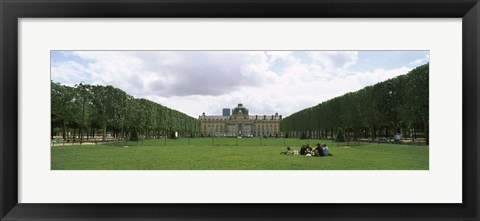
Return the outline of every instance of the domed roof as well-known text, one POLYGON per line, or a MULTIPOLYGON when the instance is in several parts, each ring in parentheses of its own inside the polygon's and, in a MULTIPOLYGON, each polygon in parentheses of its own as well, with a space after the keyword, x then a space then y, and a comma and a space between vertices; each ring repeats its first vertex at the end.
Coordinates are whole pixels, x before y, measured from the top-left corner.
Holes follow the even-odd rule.
POLYGON ((239 103, 237 107, 233 109, 232 114, 235 115, 248 115, 248 108, 247 110, 244 106, 243 108, 243 104, 239 103))

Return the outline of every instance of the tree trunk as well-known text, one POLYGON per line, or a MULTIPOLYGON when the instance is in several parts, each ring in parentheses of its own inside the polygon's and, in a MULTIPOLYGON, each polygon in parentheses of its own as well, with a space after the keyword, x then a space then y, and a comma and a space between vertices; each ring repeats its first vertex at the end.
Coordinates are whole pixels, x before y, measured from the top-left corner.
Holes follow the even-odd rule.
POLYGON ((65 140, 67 135, 66 134, 66 124, 67 123, 63 122, 62 129, 62 136, 63 140, 65 140))
POLYGON ((103 130, 102 141, 106 141, 106 127, 107 127, 105 123, 103 126, 103 130))
POLYGON ((426 145, 429 145, 429 127, 428 122, 424 122, 424 130, 426 142, 426 145))
POLYGON ((411 141, 414 141, 413 129, 411 127, 410 131, 410 135, 411 141))

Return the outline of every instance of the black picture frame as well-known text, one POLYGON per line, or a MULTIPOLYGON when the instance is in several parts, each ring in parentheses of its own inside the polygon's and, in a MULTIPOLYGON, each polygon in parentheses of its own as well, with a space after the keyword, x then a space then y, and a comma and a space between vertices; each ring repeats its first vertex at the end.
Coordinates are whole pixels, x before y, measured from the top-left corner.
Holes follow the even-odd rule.
POLYGON ((186 220, 342 220, 479 220, 479 151, 478 130, 479 100, 480 4, 477 0, 242 0, 142 0, 94 1, 90 0, 0 0, 1 53, 0 98, 1 109, 0 122, 0 214, 1 220, 186 220), (463 64, 462 85, 463 101, 463 171, 463 203, 459 204, 18 204, 18 80, 18 18, 72 18, 76 17, 99 18, 168 17, 211 17, 215 18, 238 17, 288 17, 325 17, 336 18, 340 17, 401 18, 462 18, 463 64))

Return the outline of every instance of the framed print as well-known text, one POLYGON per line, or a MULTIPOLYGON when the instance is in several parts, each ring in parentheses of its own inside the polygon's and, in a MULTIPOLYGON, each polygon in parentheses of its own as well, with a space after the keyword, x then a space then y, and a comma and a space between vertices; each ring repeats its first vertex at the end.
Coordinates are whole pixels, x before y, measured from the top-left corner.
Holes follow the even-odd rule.
POLYGON ((478 220, 479 197, 478 184, 478 101, 479 5, 477 0, 455 1, 432 0, 404 1, 266 1, 254 2, 220 1, 69 1, 5 1, 1 2, 2 23, 1 96, 1 201, 0 214, 2 220, 55 219, 118 219, 141 220, 228 219, 263 220, 271 219, 348 220, 373 219, 402 220, 478 220))

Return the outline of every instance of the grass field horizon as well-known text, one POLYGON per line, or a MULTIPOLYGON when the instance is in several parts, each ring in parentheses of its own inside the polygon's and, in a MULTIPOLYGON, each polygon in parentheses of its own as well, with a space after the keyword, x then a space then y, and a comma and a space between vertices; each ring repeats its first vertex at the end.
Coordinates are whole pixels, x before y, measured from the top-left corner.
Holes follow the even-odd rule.
POLYGON ((424 146, 389 144, 366 144, 347 146, 339 146, 331 140, 304 140, 293 138, 269 138, 265 139, 253 138, 182 138, 178 139, 166 139, 146 140, 142 142, 133 142, 113 144, 51 146, 51 170, 58 170, 429 170, 429 146, 424 146), (313 146, 317 143, 328 144, 331 153, 335 156, 329 157, 315 157, 292 155, 285 155, 279 154, 289 146, 292 150, 297 149, 306 142, 313 146))

